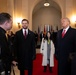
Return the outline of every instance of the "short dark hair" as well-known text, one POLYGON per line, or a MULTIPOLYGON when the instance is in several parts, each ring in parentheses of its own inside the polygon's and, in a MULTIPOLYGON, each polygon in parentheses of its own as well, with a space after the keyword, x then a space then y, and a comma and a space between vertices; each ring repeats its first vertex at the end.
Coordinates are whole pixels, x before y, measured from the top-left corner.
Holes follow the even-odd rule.
POLYGON ((29 21, 27 19, 23 19, 22 22, 24 21, 28 21, 27 22, 29 25, 29 21))
POLYGON ((8 13, 0 13, 0 24, 2 24, 6 21, 12 20, 11 19, 11 15, 8 13))

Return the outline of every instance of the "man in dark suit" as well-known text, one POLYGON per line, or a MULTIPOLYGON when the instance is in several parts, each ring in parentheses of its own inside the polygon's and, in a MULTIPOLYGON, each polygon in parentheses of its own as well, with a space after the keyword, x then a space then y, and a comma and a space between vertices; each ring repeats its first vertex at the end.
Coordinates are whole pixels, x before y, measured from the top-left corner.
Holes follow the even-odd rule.
POLYGON ((35 39, 36 47, 37 47, 38 35, 39 34, 35 31, 34 35, 35 33, 35 39))
POLYGON ((10 73, 11 67, 11 61, 12 57, 9 47, 8 41, 6 35, 6 31, 10 30, 12 27, 12 21, 11 16, 7 13, 0 13, 0 74, 1 75, 1 72, 2 74, 4 70, 5 71, 5 75, 8 75, 10 73))
POLYGON ((28 75, 32 75, 33 65, 33 60, 34 60, 36 56, 35 45, 35 36, 33 32, 28 29, 29 21, 27 19, 23 19, 22 22, 22 29, 16 32, 15 37, 14 36, 15 40, 14 43, 16 52, 14 53, 16 53, 15 56, 17 56, 18 67, 20 71, 20 75, 24 75, 24 70, 26 73, 26 69, 28 71, 28 75))
POLYGON ((43 31, 41 31, 40 36, 40 41, 41 43, 43 36, 44 38, 44 34, 43 31))
POLYGON ((55 55, 56 53, 56 57, 58 60, 58 75, 72 75, 71 70, 71 66, 72 62, 71 64, 72 61, 70 61, 70 54, 74 53, 76 50, 76 29, 71 28, 70 25, 70 20, 68 18, 64 18, 60 20, 62 21, 61 22, 63 29, 59 30, 57 34, 57 40, 56 47, 56 51, 55 55), (65 31, 65 32, 64 33, 64 31, 65 31))

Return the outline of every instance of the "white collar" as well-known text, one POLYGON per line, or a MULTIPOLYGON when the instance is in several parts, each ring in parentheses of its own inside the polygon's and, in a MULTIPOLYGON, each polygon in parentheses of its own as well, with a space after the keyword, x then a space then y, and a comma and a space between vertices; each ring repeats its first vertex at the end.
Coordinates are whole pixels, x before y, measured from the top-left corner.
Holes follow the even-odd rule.
POLYGON ((65 30, 67 32, 70 26, 66 27, 68 28, 63 29, 63 32, 65 30))
POLYGON ((24 29, 23 27, 22 32, 23 30, 23 34, 25 34, 25 30, 26 30, 26 34, 28 34, 28 29, 24 29))

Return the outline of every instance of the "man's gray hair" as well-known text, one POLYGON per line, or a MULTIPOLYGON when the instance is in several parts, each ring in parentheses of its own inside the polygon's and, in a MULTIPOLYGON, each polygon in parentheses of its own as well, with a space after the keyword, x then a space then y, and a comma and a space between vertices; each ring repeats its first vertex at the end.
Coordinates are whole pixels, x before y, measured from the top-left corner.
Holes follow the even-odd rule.
POLYGON ((63 18, 60 20, 66 19, 69 23, 70 25, 70 19, 66 17, 64 18, 63 18))

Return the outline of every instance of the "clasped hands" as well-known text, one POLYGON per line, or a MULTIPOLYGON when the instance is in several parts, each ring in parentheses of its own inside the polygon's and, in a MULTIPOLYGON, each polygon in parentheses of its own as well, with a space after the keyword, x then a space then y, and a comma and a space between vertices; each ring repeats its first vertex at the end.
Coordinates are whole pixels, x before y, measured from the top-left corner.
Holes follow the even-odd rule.
POLYGON ((12 61, 12 64, 15 66, 19 63, 15 61, 12 61))

